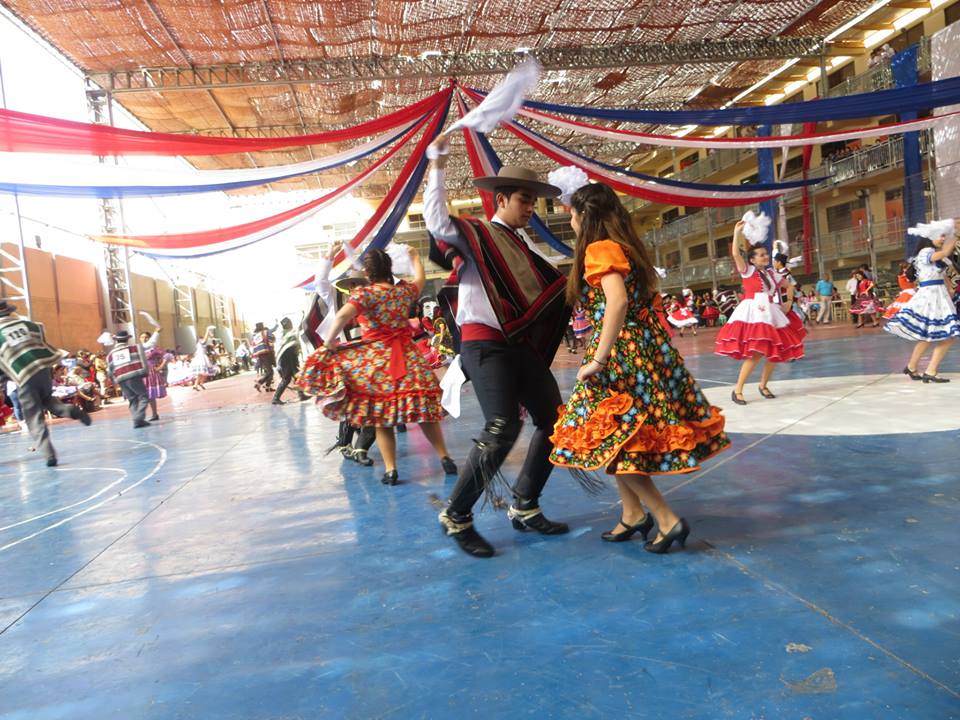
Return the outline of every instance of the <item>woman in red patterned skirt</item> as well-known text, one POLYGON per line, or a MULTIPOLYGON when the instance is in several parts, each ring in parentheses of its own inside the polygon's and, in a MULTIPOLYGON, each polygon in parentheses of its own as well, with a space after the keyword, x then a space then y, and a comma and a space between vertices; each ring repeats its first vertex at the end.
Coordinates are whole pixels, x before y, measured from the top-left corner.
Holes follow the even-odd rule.
POLYGON ((395 425, 418 422, 438 455, 446 474, 457 474, 456 465, 448 455, 440 425, 442 417, 441 392, 437 378, 414 343, 408 317, 425 284, 425 272, 418 256, 412 248, 410 252, 414 275, 413 282, 401 281, 395 284, 390 256, 382 250, 370 250, 364 255, 363 266, 370 284, 356 289, 338 313, 323 346, 309 357, 298 383, 304 392, 319 397, 324 415, 335 420, 345 420, 355 427, 374 427, 386 468, 382 483, 397 485, 395 425), (337 348, 337 338, 344 327, 355 317, 362 328, 362 340, 337 348))

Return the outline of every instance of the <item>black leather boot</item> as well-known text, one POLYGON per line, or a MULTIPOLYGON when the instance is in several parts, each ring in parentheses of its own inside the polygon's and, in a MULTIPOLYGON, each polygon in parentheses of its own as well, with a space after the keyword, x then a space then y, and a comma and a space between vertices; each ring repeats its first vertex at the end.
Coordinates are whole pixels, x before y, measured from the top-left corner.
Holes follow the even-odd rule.
POLYGON ((508 510, 508 516, 511 520, 514 528, 519 531, 533 530, 545 535, 557 535, 569 532, 569 526, 565 523, 551 521, 544 516, 537 500, 527 501, 516 499, 514 503, 508 510))
POLYGON ((439 514, 438 518, 447 535, 453 538, 464 552, 474 557, 483 558, 492 557, 495 553, 494 549, 473 527, 472 515, 460 516, 453 515, 446 509, 439 514))

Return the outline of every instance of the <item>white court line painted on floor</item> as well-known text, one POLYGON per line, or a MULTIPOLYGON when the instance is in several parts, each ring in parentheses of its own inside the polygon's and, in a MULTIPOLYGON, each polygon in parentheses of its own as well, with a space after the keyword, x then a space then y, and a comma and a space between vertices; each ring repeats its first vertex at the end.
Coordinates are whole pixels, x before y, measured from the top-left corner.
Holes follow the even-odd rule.
POLYGON ((152 447, 159 451, 160 457, 149 473, 143 477, 97 503, 26 536, 19 539, 0 546, 0 553, 14 547, 37 537, 61 526, 94 510, 136 488, 157 474, 166 462, 167 458, 167 450, 158 444, 143 441, 119 440, 117 442, 128 442, 140 447, 152 447))
MULTIPOLYGON (((118 478, 89 497, 59 508, 27 518, 6 526, 0 527, 1 532, 51 516, 77 507, 95 499, 126 479, 128 473, 120 468, 100 467, 70 467, 66 468, 52 468, 59 473, 75 473, 81 471, 104 473, 114 472, 120 474, 118 478)), ((36 470, 21 474, 21 479, 32 474, 38 474, 45 471, 36 470)))

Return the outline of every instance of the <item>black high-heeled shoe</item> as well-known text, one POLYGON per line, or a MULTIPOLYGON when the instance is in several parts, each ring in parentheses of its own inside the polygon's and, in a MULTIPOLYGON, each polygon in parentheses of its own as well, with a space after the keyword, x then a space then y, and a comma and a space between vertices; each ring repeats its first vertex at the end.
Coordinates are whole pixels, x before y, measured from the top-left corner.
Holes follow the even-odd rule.
POLYGON ((685 519, 681 518, 673 527, 670 531, 663 536, 660 541, 649 541, 645 543, 644 548, 646 551, 657 554, 663 554, 668 552, 674 541, 678 542, 681 548, 685 548, 685 543, 691 529, 685 519))
POLYGON ((915 371, 910 370, 909 367, 905 367, 902 372, 911 378, 911 380, 918 381, 922 380, 922 375, 915 371))
POLYGON ((740 405, 747 405, 747 401, 741 397, 738 397, 738 393, 735 391, 731 391, 731 398, 734 403, 740 405))
POLYGON ((646 542, 649 533, 655 524, 650 513, 647 513, 642 522, 631 526, 626 524, 621 516, 619 525, 628 529, 621 532, 615 532, 611 531, 605 532, 601 535, 601 539, 608 542, 621 542, 629 540, 638 531, 646 542))
POLYGON ((769 399, 775 399, 776 397, 768 388, 767 386, 759 386, 758 388, 760 393, 764 398, 769 399))
POLYGON ((446 475, 458 475, 458 469, 456 463, 448 456, 444 456, 441 460, 441 465, 443 470, 446 475))
POLYGON ((395 486, 399 484, 398 473, 396 469, 384 473, 381 482, 386 485, 395 486))
POLYGON ((949 383, 950 379, 942 377, 938 375, 930 375, 925 372, 922 376, 922 381, 925 383, 949 383))

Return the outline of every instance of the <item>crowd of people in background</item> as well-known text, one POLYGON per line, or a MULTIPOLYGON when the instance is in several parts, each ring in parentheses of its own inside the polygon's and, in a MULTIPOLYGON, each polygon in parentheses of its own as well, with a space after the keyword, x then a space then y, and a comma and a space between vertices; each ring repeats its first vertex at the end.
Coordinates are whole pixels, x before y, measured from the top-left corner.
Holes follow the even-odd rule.
MULTIPOLYGON (((157 346, 150 333, 141 333, 139 340, 146 353, 149 369, 145 381, 150 400, 151 418, 158 418, 156 400, 166 397, 166 388, 172 386, 202 388, 204 383, 234 375, 249 367, 249 343, 244 338, 234 352, 229 351, 221 340, 210 333, 200 341, 193 353, 185 352, 182 347, 164 348, 157 346)), ((110 346, 104 346, 98 351, 82 349, 66 355, 52 370, 53 397, 64 403, 89 413, 98 411, 105 405, 118 401, 124 402, 119 384, 113 381, 108 373, 107 358, 110 346)), ((22 430, 25 426, 15 382, 8 379, 0 387, 0 431, 22 430)))

